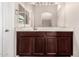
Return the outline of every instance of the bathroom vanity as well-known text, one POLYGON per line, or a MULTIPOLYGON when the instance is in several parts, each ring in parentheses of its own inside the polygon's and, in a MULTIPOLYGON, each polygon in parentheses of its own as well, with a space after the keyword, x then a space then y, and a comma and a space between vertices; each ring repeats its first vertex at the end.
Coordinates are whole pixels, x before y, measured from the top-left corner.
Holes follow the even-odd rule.
POLYGON ((72 56, 73 54, 73 32, 71 31, 17 31, 17 55, 22 56, 72 56))
POLYGON ((62 11, 59 10, 62 10, 65 5, 64 4, 60 4, 46 3, 46 5, 43 4, 45 3, 34 3, 36 4, 29 3, 25 3, 25 7, 23 8, 22 9, 23 5, 22 7, 20 3, 19 8, 19 12, 18 10, 19 14, 18 12, 19 17, 17 17, 18 21, 17 23, 18 23, 16 28, 17 40, 17 55, 22 56, 72 56, 73 54, 73 30, 68 28, 65 26, 64 11, 63 12, 62 16, 63 15, 62 17, 61 15, 62 11), (58 7, 61 5, 61 8, 58 7), (21 25, 18 25, 19 24, 21 25), (24 26, 21 26, 22 25, 24 26))

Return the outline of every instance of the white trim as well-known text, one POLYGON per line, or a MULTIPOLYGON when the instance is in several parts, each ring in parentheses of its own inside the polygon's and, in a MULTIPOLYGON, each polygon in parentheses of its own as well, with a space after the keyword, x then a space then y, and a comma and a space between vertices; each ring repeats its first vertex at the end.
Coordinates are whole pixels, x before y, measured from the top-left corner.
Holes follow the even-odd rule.
POLYGON ((0 58, 2 55, 2 3, 0 1, 0 58))

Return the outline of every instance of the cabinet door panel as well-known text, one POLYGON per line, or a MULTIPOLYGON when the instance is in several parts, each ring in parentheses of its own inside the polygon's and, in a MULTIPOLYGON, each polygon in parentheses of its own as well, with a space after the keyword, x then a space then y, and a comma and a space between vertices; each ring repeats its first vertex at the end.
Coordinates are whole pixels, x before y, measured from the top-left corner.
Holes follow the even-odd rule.
POLYGON ((33 41, 33 55, 44 55, 44 38, 38 37, 36 37, 33 41))
POLYGON ((73 51, 72 44, 72 37, 58 37, 58 54, 61 55, 72 55, 72 49, 73 51))
POLYGON ((19 55, 31 55, 32 51, 32 39, 34 38, 28 37, 21 37, 20 36, 18 45, 19 55))
POLYGON ((56 37, 52 37, 54 38, 47 38, 46 41, 46 54, 49 55, 56 55, 57 49, 57 41, 56 37))

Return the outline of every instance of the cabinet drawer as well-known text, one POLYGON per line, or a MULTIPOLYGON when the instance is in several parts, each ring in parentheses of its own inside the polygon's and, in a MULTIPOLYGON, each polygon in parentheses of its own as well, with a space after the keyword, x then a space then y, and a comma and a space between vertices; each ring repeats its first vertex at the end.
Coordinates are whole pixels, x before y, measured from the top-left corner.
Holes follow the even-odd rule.
POLYGON ((56 32, 46 32, 46 36, 49 37, 56 37, 56 32))
POLYGON ((44 34, 40 32, 17 32, 18 35, 23 37, 27 36, 28 37, 40 37, 44 36, 44 34))
POLYGON ((73 36, 73 32, 57 32, 57 36, 73 36))

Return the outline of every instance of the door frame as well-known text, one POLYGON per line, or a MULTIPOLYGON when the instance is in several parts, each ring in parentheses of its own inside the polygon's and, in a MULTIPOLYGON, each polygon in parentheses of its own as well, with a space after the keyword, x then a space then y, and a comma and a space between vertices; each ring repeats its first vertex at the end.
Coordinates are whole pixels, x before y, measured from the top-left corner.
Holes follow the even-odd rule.
POLYGON ((2 2, 0 2, 0 58, 2 55, 2 41, 3 43, 2 38, 2 2))

